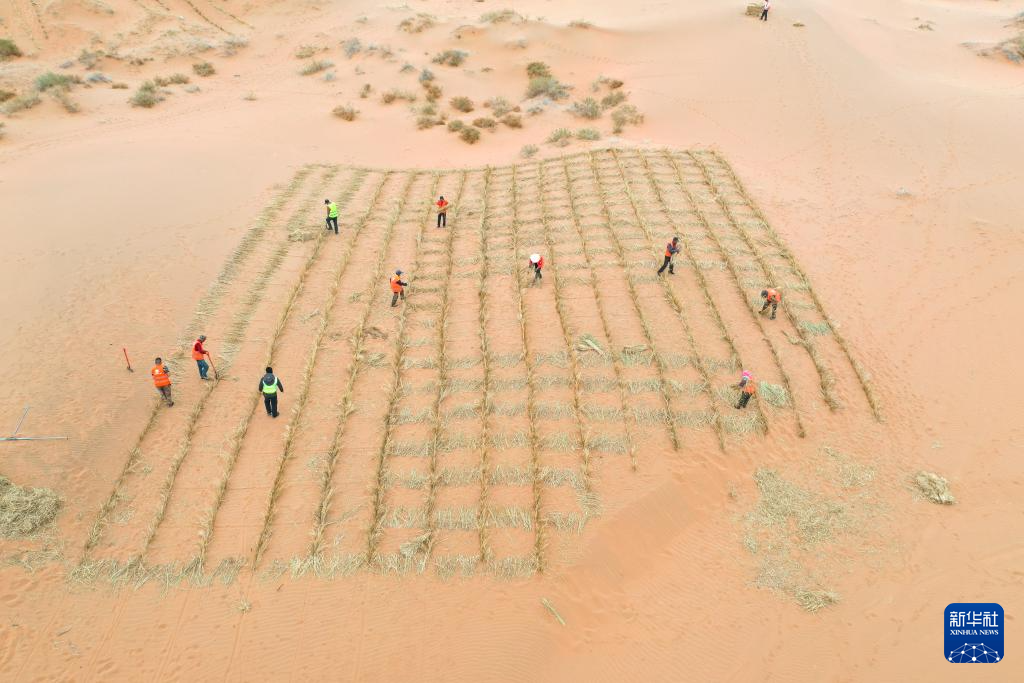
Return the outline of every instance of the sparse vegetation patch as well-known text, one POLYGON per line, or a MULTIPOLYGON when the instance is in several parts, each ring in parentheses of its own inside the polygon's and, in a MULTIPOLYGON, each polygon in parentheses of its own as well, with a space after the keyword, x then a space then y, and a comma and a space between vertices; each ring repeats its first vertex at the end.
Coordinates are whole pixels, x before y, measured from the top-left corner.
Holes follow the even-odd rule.
POLYGON ((22 52, 18 46, 11 40, 6 38, 0 38, 0 61, 16 58, 22 56, 22 52))
POLYGON ((468 97, 462 96, 458 96, 452 98, 449 102, 450 106, 458 111, 465 113, 473 112, 474 108, 473 102, 468 97))
POLYGON ((306 76, 321 72, 333 66, 332 62, 324 60, 311 60, 300 70, 300 74, 306 76))
POLYGON ((433 57, 432 62, 446 66, 457 67, 463 64, 468 56, 467 52, 459 50, 446 50, 433 57))
POLYGON ((350 105, 339 105, 332 110, 333 115, 346 121, 354 121, 358 114, 358 110, 350 105))

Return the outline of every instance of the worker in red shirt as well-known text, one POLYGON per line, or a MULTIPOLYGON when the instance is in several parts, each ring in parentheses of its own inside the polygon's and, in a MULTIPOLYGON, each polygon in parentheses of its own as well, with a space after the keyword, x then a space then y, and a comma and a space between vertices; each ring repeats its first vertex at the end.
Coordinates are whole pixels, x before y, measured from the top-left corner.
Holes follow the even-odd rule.
POLYGON ((209 352, 205 349, 203 344, 207 338, 205 335, 200 335, 195 342, 193 346, 192 357, 196 362, 201 380, 208 380, 207 373, 209 369, 209 364, 205 358, 209 356, 209 352))
POLYGON ((403 302, 405 301, 404 288, 409 284, 401 280, 401 276, 403 275, 403 271, 399 269, 395 271, 394 275, 390 279, 390 286, 393 293, 391 304, 391 307, 395 307, 400 296, 403 302))
POLYGON ((778 306, 781 301, 781 294, 776 290, 772 288, 769 288, 761 291, 761 296, 765 301, 760 313, 764 313, 770 306, 772 310, 770 319, 774 320, 775 319, 778 306))
POLYGON ((151 373, 155 386, 161 397, 169 407, 174 405, 171 394, 171 380, 169 374, 169 370, 160 357, 156 357, 154 363, 151 373))
POLYGON ((679 252, 678 237, 673 237, 671 241, 665 245, 664 261, 661 267, 657 272, 659 276, 663 272, 667 267, 670 275, 674 275, 674 267, 673 258, 675 254, 679 252))
POLYGON ((437 211, 437 228, 446 227, 446 214, 449 203, 442 194, 436 203, 437 211))
POLYGON ((530 286, 536 285, 541 283, 542 275, 542 269, 544 265, 544 258, 539 254, 535 253, 530 255, 529 266, 534 270, 534 276, 530 286))

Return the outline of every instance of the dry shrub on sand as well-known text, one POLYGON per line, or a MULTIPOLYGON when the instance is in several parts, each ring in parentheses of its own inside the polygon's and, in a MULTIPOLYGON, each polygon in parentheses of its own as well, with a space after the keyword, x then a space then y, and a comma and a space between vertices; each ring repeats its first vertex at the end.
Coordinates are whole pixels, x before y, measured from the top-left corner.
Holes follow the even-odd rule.
POLYGON ((359 113, 357 109, 350 105, 339 105, 332 110, 333 115, 346 121, 353 121, 359 113))
POLYGON ((34 534, 53 521, 61 508, 63 501, 53 490, 42 488, 25 488, 15 485, 5 477, 0 476, 0 538, 20 538, 34 534))
POLYGON ((480 138, 480 132, 477 128, 471 127, 463 127, 460 132, 459 135, 461 139, 469 144, 475 144, 480 138))
POLYGON ((524 17, 510 8, 501 10, 488 12, 482 15, 479 19, 480 23, 490 23, 492 24, 513 22, 518 23, 524 21, 524 17))
POLYGON ((634 105, 624 104, 613 111, 612 116, 614 133, 621 133, 624 129, 626 125, 638 125, 643 122, 644 117, 634 105))
POLYGON ((522 120, 520 115, 511 113, 505 115, 501 120, 504 124, 510 128, 522 128, 522 120))
POLYGON ((192 65, 193 72, 198 76, 203 77, 208 77, 214 75, 216 71, 215 67, 209 62, 201 62, 192 65))
POLYGON ((8 100, 3 107, 3 114, 10 115, 25 110, 29 109, 41 103, 41 99, 37 93, 33 92, 29 92, 8 100))
POLYGON ((538 146, 531 144, 529 144, 522 147, 520 151, 520 156, 524 158, 530 158, 536 155, 539 150, 538 146))
POLYGON ((545 62, 532 62, 527 65, 526 69, 528 77, 533 78, 540 78, 551 77, 552 75, 550 68, 545 62))
POLYGON ((465 123, 458 119, 451 119, 447 125, 447 129, 451 132, 459 132, 465 128, 465 123))
POLYGON ((432 27, 436 24, 436 20, 434 16, 427 13, 418 13, 415 15, 407 18, 401 21, 398 25, 399 30, 412 34, 419 33, 432 27))
POLYGON ((463 96, 452 97, 449 103, 455 110, 465 113, 473 112, 474 106, 472 101, 470 98, 463 96))
POLYGON ((487 117, 482 117, 474 120, 473 122, 473 126, 483 129, 492 129, 496 127, 497 123, 494 119, 487 117))
POLYGON ((311 75, 325 70, 333 66, 332 62, 324 60, 312 60, 303 67, 300 71, 300 75, 311 75))
POLYGON ((446 50, 434 56, 432 62, 446 66, 457 67, 463 64, 468 56, 467 52, 459 50, 446 50))
POLYGON ((568 95, 568 87, 553 77, 548 76, 546 77, 537 77, 531 78, 528 84, 526 95, 527 98, 532 98, 540 96, 545 96, 555 100, 565 99, 568 95))
POLYGON ((921 471, 915 475, 914 484, 924 497, 936 504, 951 505, 957 501, 951 492, 948 481, 939 475, 931 472, 921 471))
POLYGON ((580 101, 573 103, 570 110, 576 116, 593 120, 601 117, 602 113, 602 107, 594 98, 588 97, 580 101))

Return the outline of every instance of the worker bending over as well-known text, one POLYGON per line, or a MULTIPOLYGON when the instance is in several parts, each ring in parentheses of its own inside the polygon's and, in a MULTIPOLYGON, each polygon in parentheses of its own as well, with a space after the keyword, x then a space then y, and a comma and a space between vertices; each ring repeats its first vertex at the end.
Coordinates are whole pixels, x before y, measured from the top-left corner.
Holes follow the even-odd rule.
POLYGON ((395 307, 400 296, 403 302, 405 302, 404 287, 409 285, 401 279, 403 272, 401 269, 395 271, 394 275, 390 279, 390 286, 393 294, 391 303, 391 307, 395 307))
POLYGON ((741 390, 739 401, 735 407, 738 409, 742 409, 746 407, 750 399, 756 391, 756 386, 751 373, 748 371, 743 371, 739 383, 735 386, 741 390))
POLYGON ((673 258, 675 254, 679 252, 678 237, 673 237, 671 241, 666 244, 664 255, 664 261, 661 267, 656 273, 660 276, 667 267, 670 274, 674 274, 674 265, 673 258))
POLYGON ((263 395, 265 408, 268 415, 275 418, 278 417, 278 392, 284 392, 283 385, 280 380, 274 373, 272 367, 268 366, 265 370, 265 374, 261 379, 259 385, 259 390, 263 395))
POLYGON ((535 253, 530 256, 529 266, 534 270, 534 276, 530 286, 536 285, 541 283, 542 275, 542 271, 544 264, 544 258, 539 254, 535 253))
POLYGON ((174 405, 171 394, 171 380, 169 374, 169 370, 160 357, 155 357, 155 364, 151 370, 151 376, 153 377, 154 385, 167 406, 170 407, 174 405))
POLYGON ((775 319, 778 306, 781 301, 781 294, 776 290, 772 288, 770 288, 761 291, 761 297, 765 300, 760 313, 764 313, 770 305, 772 310, 770 319, 775 319))
POLYGON ((200 335, 194 343, 192 353, 192 357, 196 362, 201 380, 208 380, 207 373, 209 369, 209 363, 205 358, 209 356, 209 352, 204 347, 204 343, 207 338, 205 335, 200 335))

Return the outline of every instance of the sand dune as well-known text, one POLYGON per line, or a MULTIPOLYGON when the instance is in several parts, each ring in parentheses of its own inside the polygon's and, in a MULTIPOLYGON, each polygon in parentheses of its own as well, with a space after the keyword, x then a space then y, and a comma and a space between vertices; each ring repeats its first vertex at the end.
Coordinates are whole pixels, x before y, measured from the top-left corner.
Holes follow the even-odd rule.
MULTIPOLYGON (((997 46, 1019 34, 1020 1, 777 2, 767 23, 744 15, 744 2, 636 3, 355 3, 192 0, 16 0, 0 5, 0 33, 23 53, 0 62, 0 91, 9 91, 0 142, 0 200, 3 237, 0 432, 33 406, 21 433, 67 435, 70 441, 0 443, 0 473, 16 485, 52 488, 65 500, 55 527, 28 538, 0 538, 0 667, 5 679, 479 679, 494 680, 951 679, 963 675, 939 659, 940 608, 957 600, 998 601, 1011 613, 1019 590, 1021 471, 1019 319, 1022 69, 997 46), (254 387, 269 361, 285 381, 281 419, 266 418, 254 387), (158 407, 147 372, 155 355, 171 359, 178 406, 158 407), (196 333, 207 333, 221 381, 201 385, 186 349, 196 333), (948 478, 957 504, 931 505, 914 488, 920 469, 948 478), (734 410, 736 375, 749 367, 766 387, 745 414, 734 410), (754 298, 766 280, 781 287, 786 305, 774 322, 756 315, 754 298), (545 63, 566 97, 527 96, 530 63, 545 63), (544 287, 522 290, 516 271, 534 249, 547 255, 544 287), (686 248, 673 279, 654 276, 665 240, 679 232, 686 248), (386 276, 400 266, 412 277, 407 308, 390 310, 386 276), (442 192, 453 202, 448 233, 435 229, 431 202, 442 192), (324 196, 342 205, 341 235, 323 231, 324 196), (154 81, 152 108, 128 103, 145 81, 154 81), (643 115, 615 131, 613 113, 624 104, 643 115), (457 67, 434 59, 448 49, 466 53, 457 67), (457 122, 480 133, 474 145, 461 140, 457 122), (331 113, 340 105, 357 111, 350 122, 331 113), (587 333, 601 351, 575 345, 587 333)), ((1008 679, 1019 666, 1015 653, 978 677, 1008 679)))

